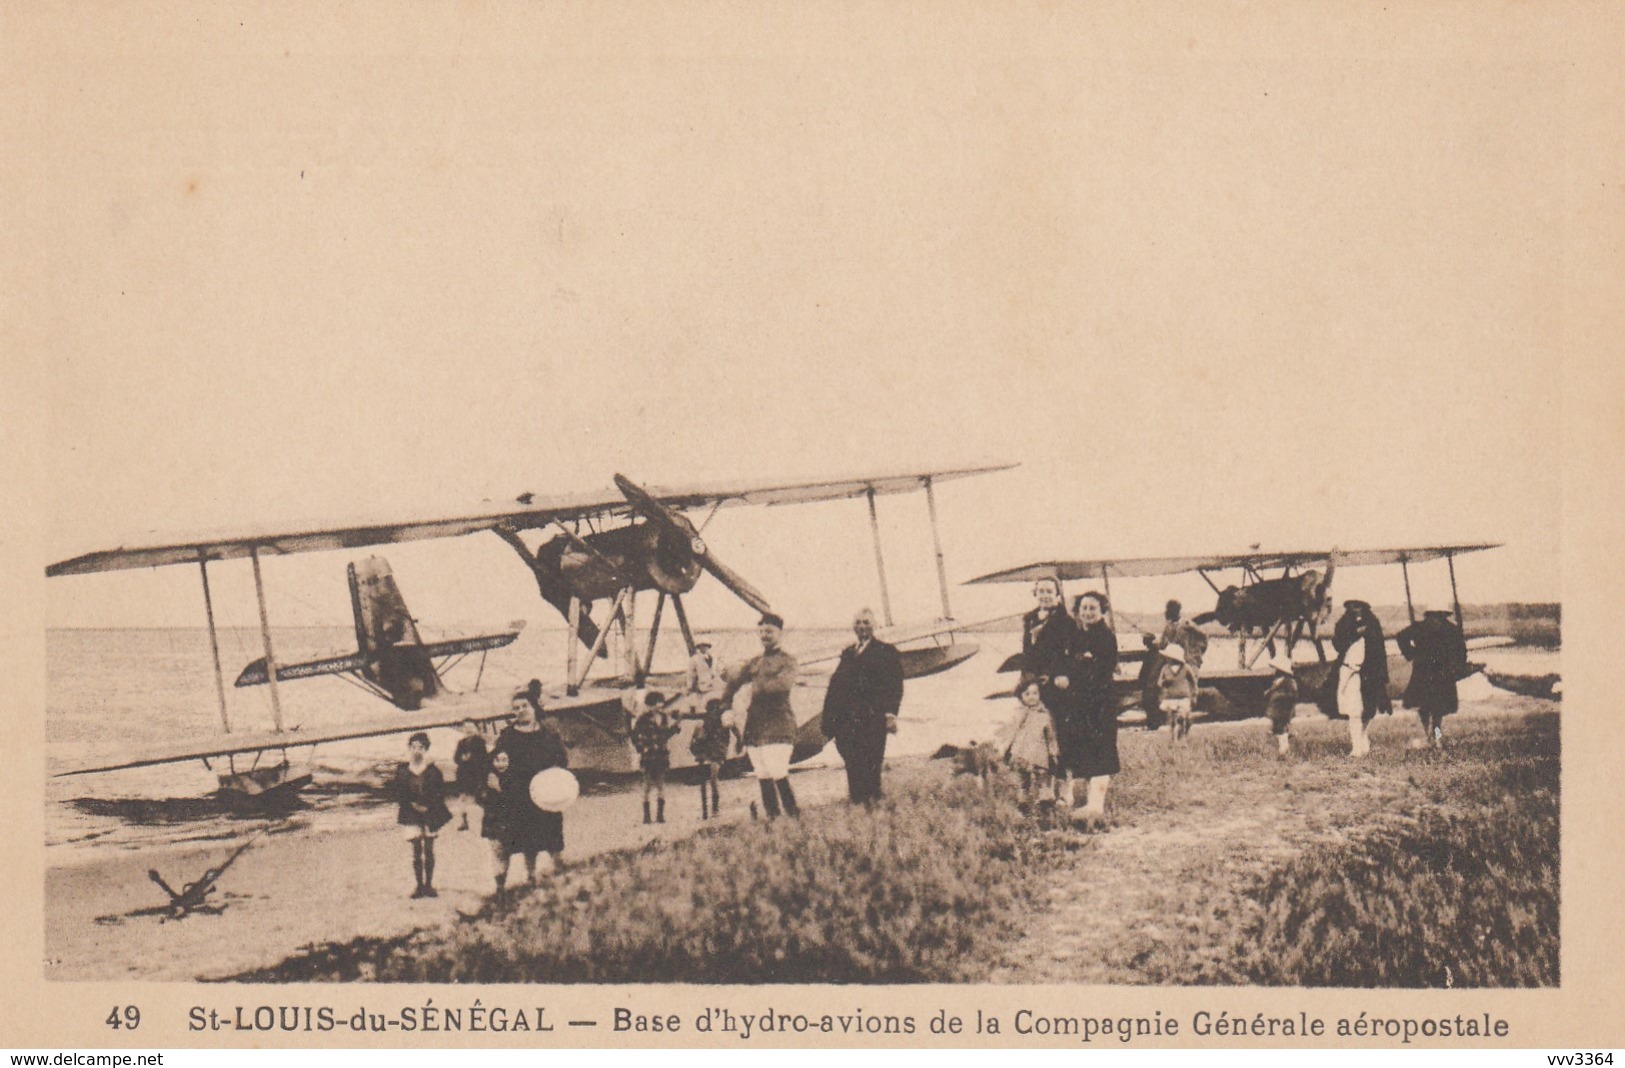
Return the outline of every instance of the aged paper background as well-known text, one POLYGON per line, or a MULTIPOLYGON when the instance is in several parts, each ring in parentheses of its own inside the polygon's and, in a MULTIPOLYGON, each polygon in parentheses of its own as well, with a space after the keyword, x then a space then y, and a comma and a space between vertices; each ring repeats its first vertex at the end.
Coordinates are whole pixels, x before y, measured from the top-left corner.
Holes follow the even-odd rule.
MULTIPOLYGON (((11 1045, 184 1045, 219 1040, 184 1031, 188 1005, 471 1002, 476 992, 43 983, 41 973, 44 626, 195 624, 193 594, 160 584, 48 591, 43 563, 149 529, 194 529, 513 492, 603 484, 613 469, 687 477, 804 475, 993 455, 1024 463, 1023 474, 957 505, 955 579, 1057 550, 1155 554, 1268 543, 1380 544, 1470 535, 1509 543, 1478 575, 1478 600, 1563 600, 1565 619, 1563 982, 1558 991, 1474 992, 996 988, 562 988, 522 993, 565 1017, 623 1006, 688 1015, 707 1004, 974 1015, 976 1008, 1100 1014, 1285 1011, 1489 1012, 1510 1021, 1513 1045, 1618 1045, 1619 734, 1608 706, 1616 677, 1621 217, 1621 14, 1618 5, 683 4, 23 5, 3 16, 6 176, 4 639, 8 728, 4 1034, 11 1045), (135 1002, 147 1021, 138 1038, 105 1030, 108 1008, 135 1002), (1195 517, 1159 482, 1201 485, 1195 517)), ((796 589, 823 514, 798 527, 744 526, 735 564, 795 597, 802 618, 839 622, 847 602, 796 589)), ((465 575, 508 614, 517 583, 465 575)), ((930 564, 896 565, 928 595, 930 564)))

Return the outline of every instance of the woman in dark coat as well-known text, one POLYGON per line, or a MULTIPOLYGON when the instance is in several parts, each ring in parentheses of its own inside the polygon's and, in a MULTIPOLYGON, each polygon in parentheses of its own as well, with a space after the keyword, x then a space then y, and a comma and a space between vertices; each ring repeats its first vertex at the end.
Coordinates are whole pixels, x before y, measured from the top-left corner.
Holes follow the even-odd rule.
POLYGON ((438 897, 432 883, 435 866, 434 845, 436 832, 452 819, 445 801, 445 781, 438 767, 427 760, 430 739, 426 733, 418 732, 409 738, 409 760, 398 765, 392 787, 398 806, 397 823, 403 827, 412 848, 416 886, 411 898, 438 897))
MULTIPOLYGON (((1078 597, 1073 605, 1078 624, 1070 650, 1070 660, 1073 665, 1067 709, 1056 724, 1062 771, 1069 779, 1078 778, 1088 780, 1087 800, 1081 820, 1092 829, 1104 825, 1104 808, 1111 777, 1120 770, 1117 743, 1117 712, 1113 683, 1118 657, 1117 637, 1105 618, 1107 601, 1103 594, 1091 591, 1078 597)), ((1070 808, 1072 800, 1070 782, 1065 788, 1065 805, 1070 808)))
POLYGON ((1042 578, 1035 582, 1033 592, 1038 604, 1024 616, 1021 684, 1035 678, 1040 682, 1042 702, 1051 710, 1065 707, 1071 682, 1070 652, 1076 632, 1075 622, 1066 612, 1058 579, 1042 578))
POLYGON ((531 691, 520 691, 514 695, 512 703, 516 721, 500 733, 492 750, 493 762, 499 753, 507 753, 509 767, 499 778, 503 805, 502 843, 507 859, 516 853, 524 855, 528 879, 535 882, 537 853, 548 852, 556 864, 564 848, 563 814, 538 808, 530 796, 530 784, 534 776, 545 768, 568 768, 568 753, 556 730, 538 721, 540 710, 531 691))
POLYGON ((1442 718, 1459 710, 1457 682, 1468 673, 1467 647, 1461 631, 1450 621, 1449 613, 1441 610, 1424 611, 1423 619, 1401 630, 1395 637, 1399 650, 1413 664, 1411 677, 1403 698, 1404 705, 1418 709, 1424 737, 1412 743, 1415 748, 1442 746, 1442 718))

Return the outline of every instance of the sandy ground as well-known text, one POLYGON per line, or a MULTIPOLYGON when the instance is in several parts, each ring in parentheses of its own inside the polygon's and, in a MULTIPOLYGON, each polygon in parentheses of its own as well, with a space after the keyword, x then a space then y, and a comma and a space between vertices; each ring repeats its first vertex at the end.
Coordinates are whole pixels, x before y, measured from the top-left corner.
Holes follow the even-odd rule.
MULTIPOLYGON (((278 962, 307 947, 364 936, 390 937, 457 920, 484 907, 494 887, 488 842, 477 834, 478 809, 473 810, 474 831, 456 832, 456 821, 440 834, 437 846, 436 899, 414 899, 410 848, 395 825, 393 806, 381 806, 362 815, 337 819, 327 813, 297 816, 263 834, 224 874, 209 901, 221 910, 174 920, 162 914, 165 896, 146 876, 153 867, 175 888, 224 860, 238 844, 181 845, 47 869, 44 976, 58 980, 195 980, 226 977, 278 962)), ((697 785, 668 785, 666 825, 643 826, 639 791, 635 785, 626 792, 583 798, 566 816, 566 864, 603 852, 638 847, 656 838, 690 835, 702 826, 697 785)), ((820 769, 795 774, 792 780, 801 804, 813 806, 845 798, 844 771, 820 769)), ((721 783, 723 820, 749 819, 749 802, 760 797, 756 780, 746 777, 721 783)), ((523 862, 515 858, 510 878, 523 882, 523 862)))

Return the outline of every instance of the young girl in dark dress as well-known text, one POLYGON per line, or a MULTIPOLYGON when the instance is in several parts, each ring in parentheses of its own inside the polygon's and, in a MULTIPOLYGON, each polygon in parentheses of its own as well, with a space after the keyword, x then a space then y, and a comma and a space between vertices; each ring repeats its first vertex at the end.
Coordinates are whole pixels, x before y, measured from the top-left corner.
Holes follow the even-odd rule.
POLYGON ((398 824, 402 826, 412 847, 416 886, 411 898, 438 897, 432 885, 435 864, 434 847, 436 832, 452 818, 445 802, 445 783, 439 768, 426 760, 431 741, 426 733, 418 732, 409 738, 409 760, 398 765, 392 789, 398 803, 398 824))

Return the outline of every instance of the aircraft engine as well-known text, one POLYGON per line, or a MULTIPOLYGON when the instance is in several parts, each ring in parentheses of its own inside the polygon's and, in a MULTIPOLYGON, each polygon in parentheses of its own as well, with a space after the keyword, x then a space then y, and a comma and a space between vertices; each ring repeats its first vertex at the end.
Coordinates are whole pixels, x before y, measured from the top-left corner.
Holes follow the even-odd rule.
POLYGON ((702 572, 700 557, 705 551, 703 542, 691 526, 687 532, 673 529, 660 530, 651 524, 644 524, 646 552, 644 566, 653 586, 670 594, 686 593, 693 588, 702 572))
MULTIPOLYGON (((601 630, 592 617, 593 602, 613 601, 623 589, 656 590, 678 597, 694 588, 702 571, 708 572, 737 597, 762 613, 772 610, 766 598, 737 573, 716 558, 687 518, 618 474, 614 480, 631 507, 632 516, 624 526, 588 533, 558 534, 532 550, 512 531, 498 527, 495 532, 512 546, 532 570, 542 597, 563 616, 570 619, 572 600, 580 601, 576 635, 584 646, 595 647, 601 630)), ((605 656, 607 651, 599 645, 598 655, 605 656)))
POLYGON ((1221 592, 1215 610, 1197 615, 1193 621, 1200 626, 1217 620, 1233 632, 1249 631, 1263 632, 1280 622, 1316 620, 1328 602, 1329 578, 1323 581, 1318 572, 1311 570, 1297 576, 1268 579, 1246 587, 1231 586, 1221 592))
POLYGON ((612 597, 628 583, 639 590, 660 589, 669 594, 684 594, 694 587, 702 571, 693 546, 698 536, 684 537, 682 532, 643 522, 616 529, 581 536, 579 540, 555 539, 559 572, 568 591, 586 602, 612 597))

